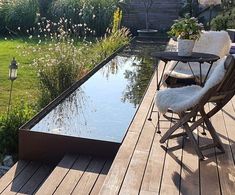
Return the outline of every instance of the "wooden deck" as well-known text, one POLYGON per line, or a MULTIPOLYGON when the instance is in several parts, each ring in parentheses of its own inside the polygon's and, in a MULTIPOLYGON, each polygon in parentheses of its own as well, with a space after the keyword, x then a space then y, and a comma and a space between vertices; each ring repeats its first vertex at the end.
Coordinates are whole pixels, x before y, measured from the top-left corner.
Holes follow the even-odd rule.
MULTIPOLYGON (((211 119, 223 143, 226 153, 222 154, 215 149, 204 151, 204 155, 207 157, 205 161, 200 161, 191 145, 190 141, 186 138, 177 138, 170 140, 165 144, 161 145, 159 142, 161 135, 156 133, 157 117, 156 111, 152 115, 153 120, 149 122, 148 117, 154 98, 154 94, 156 87, 156 81, 154 77, 147 92, 135 118, 129 129, 122 145, 114 161, 102 187, 100 194, 120 194, 127 195, 145 194, 149 195, 156 194, 185 194, 183 195, 192 194, 212 195, 219 194, 235 194, 235 169, 234 165, 235 145, 235 96, 224 108, 211 119)), ((203 128, 199 128, 194 132, 197 137, 200 144, 212 142, 208 132, 206 136, 201 135, 203 128)), ((172 124, 161 117, 160 129, 163 134, 172 124)), ((207 109, 211 109, 213 105, 208 105, 207 109)))
POLYGON ((50 166, 37 162, 19 161, 1 178, 0 183, 0 194, 4 194, 8 195, 13 194, 32 194, 36 192, 51 172, 53 168, 54 167, 50 166))
MULTIPOLYGON (((222 194, 227 195, 235 193, 235 168, 234 164, 235 152, 235 97, 219 112, 211 119, 223 143, 226 153, 222 154, 215 149, 211 149, 203 153, 207 157, 204 161, 200 161, 187 138, 175 138, 162 145, 159 142, 161 134, 156 133, 157 119, 157 113, 153 111, 152 122, 148 118, 154 99, 156 87, 156 78, 154 77, 151 82, 144 98, 129 128, 122 144, 114 160, 87 156, 76 156, 66 155, 55 168, 35 162, 31 162, 19 161, 0 181, 0 194, 32 194, 45 195, 56 194, 60 195, 73 194, 97 194, 112 195, 114 194, 133 195, 141 194, 146 195, 163 194, 167 195, 176 194, 189 195, 193 194, 212 195, 222 194)), ((200 144, 212 142, 209 135, 202 135, 203 130, 201 126, 195 132, 195 136, 197 137, 200 144)), ((161 132, 164 133, 172 124, 168 121, 161 118, 160 127, 161 132)), ((207 109, 211 109, 214 105, 208 104, 207 109)))
POLYGON ((66 155, 60 162, 56 167, 36 162, 20 161, 15 164, 0 180, 0 194, 8 195, 13 194, 30 194, 47 195, 56 194, 60 195, 75 194, 90 194, 97 195, 104 181, 110 167, 112 163, 112 159, 107 159, 89 156, 79 155, 66 155))

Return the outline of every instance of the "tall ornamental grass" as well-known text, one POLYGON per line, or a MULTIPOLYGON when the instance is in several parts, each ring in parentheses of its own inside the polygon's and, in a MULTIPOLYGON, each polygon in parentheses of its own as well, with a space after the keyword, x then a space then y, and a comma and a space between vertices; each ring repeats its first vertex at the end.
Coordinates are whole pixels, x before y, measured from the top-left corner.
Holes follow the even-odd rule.
POLYGON ((78 37, 74 37, 75 31, 79 31, 79 26, 73 26, 68 28, 70 21, 62 17, 59 22, 55 23, 48 20, 39 24, 38 30, 35 30, 40 33, 37 35, 33 34, 29 35, 30 40, 35 38, 37 42, 36 46, 32 45, 24 49, 29 56, 35 56, 32 65, 37 69, 39 82, 39 87, 41 94, 39 101, 39 107, 41 108, 57 97, 64 91, 70 87, 71 85, 82 77, 92 68, 111 54, 120 47, 128 43, 130 39, 129 29, 124 28, 118 29, 114 32, 108 31, 104 37, 97 39, 93 42, 90 42, 85 39, 78 41, 78 37))

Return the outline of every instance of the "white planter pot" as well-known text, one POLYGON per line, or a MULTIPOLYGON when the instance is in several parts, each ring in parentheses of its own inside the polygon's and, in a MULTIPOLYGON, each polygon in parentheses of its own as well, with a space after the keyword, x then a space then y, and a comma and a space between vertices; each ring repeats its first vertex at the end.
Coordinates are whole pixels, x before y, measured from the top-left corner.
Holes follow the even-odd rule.
POLYGON ((182 39, 178 39, 178 56, 191 56, 192 54, 193 49, 195 42, 194 40, 182 39))

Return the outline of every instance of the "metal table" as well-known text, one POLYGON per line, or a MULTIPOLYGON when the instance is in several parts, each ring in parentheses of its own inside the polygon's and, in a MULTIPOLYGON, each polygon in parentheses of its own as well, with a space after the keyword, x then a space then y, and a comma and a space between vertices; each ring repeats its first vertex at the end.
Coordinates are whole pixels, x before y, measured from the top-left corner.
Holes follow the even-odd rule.
POLYGON ((150 55, 153 57, 157 60, 159 59, 165 63, 163 69, 160 79, 159 81, 158 78, 158 68, 156 65, 157 83, 158 81, 157 90, 159 90, 165 70, 166 66, 169 61, 175 61, 177 62, 174 66, 169 75, 170 75, 173 70, 175 69, 179 62, 182 62, 188 65, 194 77, 195 77, 194 73, 190 64, 190 62, 196 62, 199 64, 200 72, 200 85, 203 86, 204 84, 204 82, 202 80, 202 64, 206 62, 210 64, 210 65, 205 78, 204 80, 205 82, 214 62, 218 60, 220 57, 216 55, 212 54, 202 53, 198 53, 194 52, 191 54, 193 55, 188 57, 178 56, 178 52, 155 52, 150 55))

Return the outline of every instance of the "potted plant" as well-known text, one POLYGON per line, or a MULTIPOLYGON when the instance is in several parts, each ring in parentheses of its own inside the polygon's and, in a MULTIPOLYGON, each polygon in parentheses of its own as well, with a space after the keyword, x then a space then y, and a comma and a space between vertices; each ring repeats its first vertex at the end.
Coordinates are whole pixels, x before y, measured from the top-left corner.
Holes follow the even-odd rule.
POLYGON ((169 35, 177 38, 178 46, 178 55, 181 56, 190 56, 192 55, 192 51, 194 46, 195 40, 199 39, 201 32, 202 28, 203 30, 203 25, 200 23, 199 23, 197 19, 188 15, 185 16, 185 17, 178 20, 175 20, 175 22, 171 27, 170 31, 168 33, 169 35))

